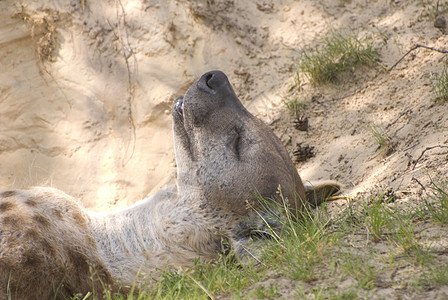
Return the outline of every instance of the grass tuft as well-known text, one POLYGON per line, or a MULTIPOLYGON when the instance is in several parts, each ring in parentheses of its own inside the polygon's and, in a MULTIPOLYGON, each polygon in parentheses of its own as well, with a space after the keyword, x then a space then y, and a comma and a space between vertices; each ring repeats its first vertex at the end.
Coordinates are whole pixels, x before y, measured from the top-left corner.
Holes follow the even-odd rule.
POLYGON ((348 252, 344 254, 341 264, 344 272, 352 277, 357 280, 359 286, 363 289, 369 290, 373 288, 378 276, 379 271, 371 264, 367 263, 364 257, 352 254, 348 252))
POLYGON ((448 101, 448 61, 447 61, 444 66, 441 72, 439 73, 435 73, 434 76, 434 80, 432 84, 434 93, 435 93, 436 99, 438 101, 443 102, 448 101))
POLYGON ((250 298, 265 299, 274 299, 280 297, 281 295, 278 290, 278 286, 274 284, 267 287, 266 287, 262 285, 258 286, 255 290, 251 291, 248 295, 250 298))
POLYGON ((378 145, 378 150, 377 148, 378 153, 380 153, 386 156, 392 154, 394 150, 394 146, 392 142, 392 138, 386 133, 384 128, 381 126, 375 125, 371 125, 370 129, 375 140, 378 145))
POLYGON ((267 243, 263 253, 262 259, 269 269, 276 270, 291 279, 307 282, 311 282, 316 278, 318 271, 318 267, 321 261, 325 260, 330 246, 335 237, 330 235, 325 234, 328 220, 322 210, 312 210, 306 207, 303 212, 299 212, 298 215, 293 214, 288 210, 284 211, 278 222, 282 225, 282 229, 273 241, 267 243))
POLYGON ((425 207, 430 217, 437 222, 443 224, 448 224, 448 182, 443 182, 439 184, 433 183, 431 187, 432 189, 432 193, 430 196, 431 202, 428 201, 428 199, 425 199, 425 207))
POLYGON ((203 263, 198 260, 193 267, 184 268, 163 272, 160 280, 148 292, 149 298, 154 299, 183 299, 187 298, 202 299, 213 299, 216 294, 222 295, 230 293, 238 295, 247 287, 260 279, 260 275, 259 271, 255 270, 254 266, 249 264, 244 266, 240 264, 231 256, 221 256, 216 263, 203 263))
POLYGON ((371 128, 372 134, 379 147, 379 148, 383 148, 387 146, 391 139, 390 138, 385 132, 383 127, 382 126, 372 125, 371 128))
POLYGON ((301 56, 299 62, 299 70, 296 76, 298 77, 301 72, 305 73, 314 84, 319 84, 336 81, 338 74, 346 71, 358 65, 370 65, 376 63, 379 57, 378 51, 374 46, 372 37, 360 37, 354 31, 347 34, 342 32, 330 31, 329 35, 321 41, 321 47, 308 52, 304 51, 301 56))
POLYGON ((295 117, 297 117, 303 115, 304 115, 305 110, 308 103, 307 101, 299 100, 300 99, 296 96, 288 100, 283 100, 283 102, 288 111, 295 117))
POLYGON ((365 215, 365 224, 368 235, 369 233, 372 237, 374 242, 378 242, 382 239, 383 235, 390 227, 390 225, 393 221, 393 212, 391 212, 390 208, 384 204, 381 198, 379 199, 373 199, 369 201, 365 201, 363 207, 363 212, 365 215))

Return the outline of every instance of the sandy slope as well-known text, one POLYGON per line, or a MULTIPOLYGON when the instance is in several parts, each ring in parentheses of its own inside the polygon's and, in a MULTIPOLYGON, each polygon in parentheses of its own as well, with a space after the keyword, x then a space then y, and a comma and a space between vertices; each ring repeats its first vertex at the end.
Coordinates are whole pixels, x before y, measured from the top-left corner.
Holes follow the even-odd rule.
POLYGON ((391 187, 400 196, 419 196, 423 189, 414 178, 427 187, 431 178, 447 178, 447 148, 429 149, 414 167, 414 162, 426 147, 448 144, 448 104, 435 103, 431 83, 434 72, 440 71, 446 56, 427 50, 417 49, 389 73, 381 67, 366 68, 343 74, 339 84, 314 87, 304 77, 299 88, 290 90, 296 68, 295 60, 302 49, 315 47, 318 39, 332 29, 356 28, 360 34, 375 33, 384 68, 390 66, 417 42, 446 49, 448 37, 432 25, 431 2, 411 1, 247 1, 123 1, 0 1, 0 187, 24 187, 32 185, 51 185, 79 198, 89 208, 106 209, 131 204, 175 179, 175 167, 169 110, 175 97, 184 93, 187 87, 204 72, 211 69, 220 69, 227 73, 237 92, 249 110, 271 124, 292 153, 297 142, 315 146, 315 157, 297 165, 304 179, 336 179, 344 184, 346 193, 391 187), (295 130, 291 118, 281 102, 295 95, 310 102, 306 111, 311 126, 307 132, 295 130), (394 151, 387 156, 379 152, 370 129, 372 125, 383 126, 394 143, 394 151))

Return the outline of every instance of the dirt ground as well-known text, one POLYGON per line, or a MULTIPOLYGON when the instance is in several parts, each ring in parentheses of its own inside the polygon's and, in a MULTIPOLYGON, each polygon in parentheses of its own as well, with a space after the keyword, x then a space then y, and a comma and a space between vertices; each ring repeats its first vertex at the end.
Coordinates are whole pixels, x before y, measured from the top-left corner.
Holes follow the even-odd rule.
POLYGON ((351 195, 372 190, 391 189, 401 201, 421 201, 431 181, 447 180, 448 174, 448 103, 436 102, 432 85, 435 73, 442 70, 448 55, 421 48, 414 50, 389 72, 389 68, 417 43, 448 50, 447 28, 434 25, 437 2, 440 15, 448 18, 446 1, 412 0, 330 0, 301 1, 283 0, 261 1, 209 0, 205 1, 167 0, 32 1, 2 0, 0 6, 0 188, 16 188, 38 185, 54 186, 78 198, 90 209, 107 210, 130 205, 176 179, 170 112, 173 101, 207 70, 220 69, 226 73, 243 103, 251 112, 270 124, 292 155, 298 144, 313 146, 315 156, 296 164, 304 180, 335 179, 343 184, 343 193, 351 195), (376 66, 358 68, 341 75, 338 83, 313 86, 302 73, 300 83, 294 81, 298 58, 303 50, 315 48, 328 31, 353 29, 360 35, 373 34, 382 61, 376 66), (308 103, 304 112, 309 121, 309 130, 302 131, 295 129, 293 116, 286 110, 283 102, 296 96, 308 103), (391 142, 390 151, 380 151, 372 133, 372 126, 384 129, 391 142))

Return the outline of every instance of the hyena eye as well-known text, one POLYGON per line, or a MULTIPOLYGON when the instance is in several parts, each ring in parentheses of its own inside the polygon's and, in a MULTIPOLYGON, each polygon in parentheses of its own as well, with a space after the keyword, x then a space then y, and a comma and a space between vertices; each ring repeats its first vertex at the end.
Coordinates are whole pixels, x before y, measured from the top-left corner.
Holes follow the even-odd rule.
POLYGON ((237 133, 237 135, 235 141, 234 149, 238 159, 240 159, 241 142, 241 137, 240 133, 237 133))
POLYGON ((229 144, 230 147, 235 154, 238 160, 240 159, 240 157, 242 145, 241 131, 239 128, 235 128, 233 131, 232 137, 229 144))

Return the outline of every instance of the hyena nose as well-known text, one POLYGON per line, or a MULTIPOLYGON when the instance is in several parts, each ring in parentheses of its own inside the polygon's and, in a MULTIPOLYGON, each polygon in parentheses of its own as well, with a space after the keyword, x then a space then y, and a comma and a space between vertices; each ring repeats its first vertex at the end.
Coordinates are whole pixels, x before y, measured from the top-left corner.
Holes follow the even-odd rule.
POLYGON ((221 89, 226 88, 229 84, 228 78, 227 77, 223 72, 215 70, 216 71, 211 71, 206 73, 202 76, 198 82, 198 88, 202 91, 208 93, 214 94, 220 92, 221 89))

